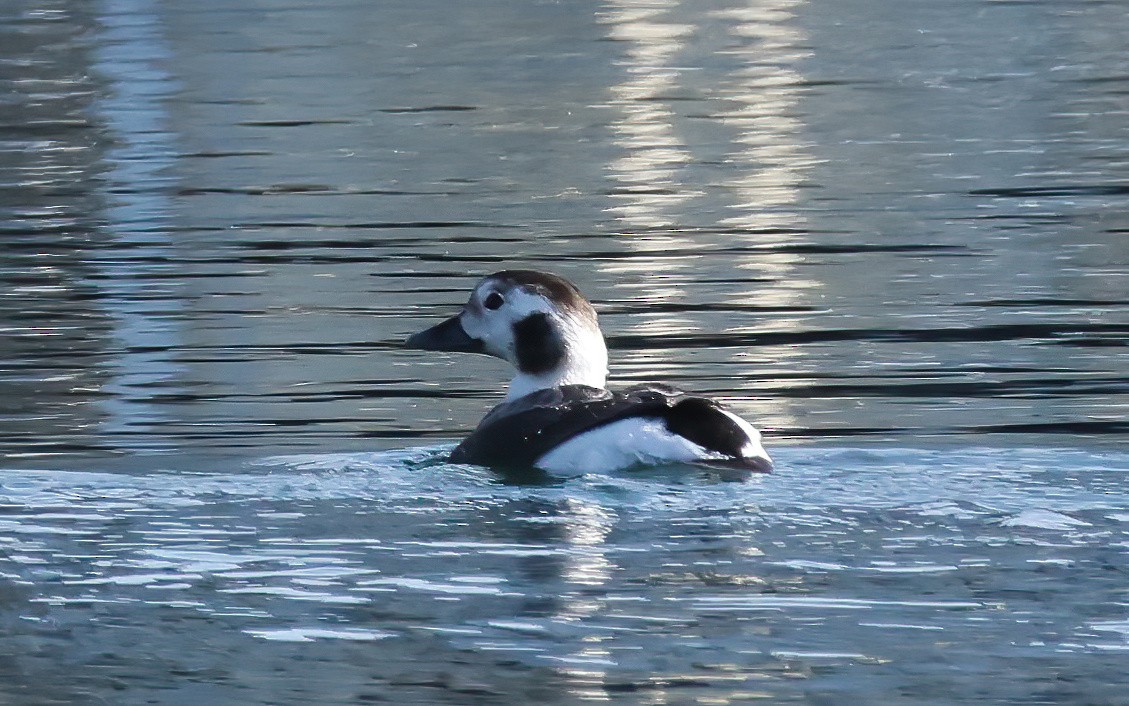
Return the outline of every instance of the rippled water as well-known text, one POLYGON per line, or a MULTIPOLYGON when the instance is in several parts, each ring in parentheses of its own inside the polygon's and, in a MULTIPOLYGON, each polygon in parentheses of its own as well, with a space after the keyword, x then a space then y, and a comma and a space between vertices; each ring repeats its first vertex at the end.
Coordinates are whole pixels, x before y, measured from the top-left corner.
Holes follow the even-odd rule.
POLYGON ((633 1, 590 3, 286 2, 12 0, 0 6, 0 215, 0 699, 18 703, 496 703, 797 701, 815 703, 1126 703, 1124 671, 1129 379, 1127 16, 1119 2, 633 1), (399 348, 403 337, 454 311, 479 275, 513 265, 551 269, 574 279, 595 301, 611 347, 613 384, 660 381, 719 396, 764 428, 778 473, 738 484, 681 467, 612 476, 507 479, 442 463, 442 455, 497 399, 507 371, 493 359, 435 357, 399 348))
POLYGON ((561 479, 538 486, 502 486, 485 470, 440 463, 447 446, 412 451, 272 458, 223 473, 189 473, 182 469, 139 475, 94 472, 8 471, 4 481, 4 574, 9 617, 1 643, 9 697, 112 702, 393 703, 567 703, 590 699, 648 703, 731 702, 756 698, 823 703, 861 702, 1123 703, 1129 617, 1124 599, 1129 528, 1128 454, 1052 450, 779 450, 780 473, 732 484, 678 469, 561 479), (61 662, 74 667, 68 677, 56 678, 61 662))

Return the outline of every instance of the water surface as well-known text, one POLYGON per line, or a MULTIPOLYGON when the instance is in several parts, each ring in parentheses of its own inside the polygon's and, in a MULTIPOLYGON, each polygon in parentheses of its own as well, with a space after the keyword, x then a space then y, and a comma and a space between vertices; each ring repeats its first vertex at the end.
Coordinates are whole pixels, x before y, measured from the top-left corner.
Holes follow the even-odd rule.
POLYGON ((412 703, 739 702, 761 697, 775 702, 992 703, 1121 703, 1128 685, 1121 666, 1129 649, 1124 587, 1129 511, 1126 453, 980 449, 958 452, 789 449, 778 452, 781 472, 744 483, 722 482, 685 468, 558 480, 543 486, 505 486, 484 470, 443 464, 440 446, 431 450, 274 458, 227 473, 164 472, 142 475, 88 472, 9 471, 4 482, 5 575, 10 603, 21 606, 0 640, 6 659, 6 694, 15 701, 302 703, 412 703), (65 678, 57 678, 61 658, 76 665, 65 678))

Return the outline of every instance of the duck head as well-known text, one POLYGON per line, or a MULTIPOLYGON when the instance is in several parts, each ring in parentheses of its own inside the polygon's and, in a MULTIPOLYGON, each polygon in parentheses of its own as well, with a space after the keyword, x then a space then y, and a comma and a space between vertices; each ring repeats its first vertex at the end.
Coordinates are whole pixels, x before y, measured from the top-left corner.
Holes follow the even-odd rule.
POLYGON ((456 316, 406 339, 406 347, 424 350, 481 353, 506 360, 517 369, 506 396, 507 400, 517 399, 537 390, 571 384, 580 384, 598 388, 606 387, 607 351, 594 308, 572 283, 556 275, 531 270, 508 270, 489 275, 476 285, 467 303, 456 316))

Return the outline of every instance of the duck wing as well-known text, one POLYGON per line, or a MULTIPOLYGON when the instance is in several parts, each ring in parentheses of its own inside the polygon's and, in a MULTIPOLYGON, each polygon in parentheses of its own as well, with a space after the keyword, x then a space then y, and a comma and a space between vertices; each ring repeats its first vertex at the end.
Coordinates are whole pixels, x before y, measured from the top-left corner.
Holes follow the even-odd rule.
POLYGON ((450 457, 451 462, 498 467, 528 467, 559 444, 589 430, 623 419, 634 417, 663 419, 668 429, 708 450, 736 459, 741 459, 742 450, 749 439, 745 431, 712 399, 688 395, 671 387, 659 385, 638 386, 617 392, 580 385, 569 385, 540 391, 495 407, 469 436, 455 448, 450 457))
POLYGON ((682 394, 670 388, 658 387, 634 388, 620 392, 580 385, 568 385, 561 387, 536 391, 517 400, 500 404, 488 413, 478 426, 451 454, 450 462, 492 466, 532 466, 535 461, 560 443, 586 431, 628 417, 662 417, 672 404, 672 399, 682 394))

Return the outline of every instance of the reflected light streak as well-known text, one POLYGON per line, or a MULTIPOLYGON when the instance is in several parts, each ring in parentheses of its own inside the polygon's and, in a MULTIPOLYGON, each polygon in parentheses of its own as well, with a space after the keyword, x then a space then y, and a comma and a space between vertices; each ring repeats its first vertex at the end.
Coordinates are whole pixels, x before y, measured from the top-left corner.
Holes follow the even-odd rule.
MULTIPOLYGON (((611 125, 616 134, 615 143, 625 154, 608 166, 611 177, 619 184, 611 196, 618 204, 608 209, 629 230, 652 231, 646 235, 635 235, 625 242, 635 255, 604 266, 605 271, 620 275, 625 282, 645 278, 644 292, 640 299, 651 302, 681 299, 686 292, 679 281, 660 274, 689 267, 688 258, 671 258, 670 253, 692 245, 682 237, 656 231, 677 224, 680 205, 701 193, 686 189, 677 176, 679 171, 692 157, 674 128, 675 115, 663 97, 676 87, 682 71, 671 63, 695 28, 689 24, 660 21, 662 16, 679 5, 678 0, 612 0, 603 21, 609 25, 608 37, 630 43, 622 62, 626 80, 611 88, 612 104, 621 116, 611 125)), ((647 313, 634 317, 633 331, 656 333, 683 331, 691 324, 688 317, 666 313, 647 313)), ((629 357, 647 356, 644 352, 629 357)))
POLYGON ((601 585, 610 578, 612 567, 605 554, 604 545, 616 518, 612 512, 596 504, 570 499, 563 511, 564 527, 564 537, 570 546, 570 560, 561 577, 572 583, 588 586, 601 585))
MULTIPOLYGON (((696 194, 686 190, 677 178, 678 170, 692 158, 674 129, 674 114, 662 97, 677 85, 681 70, 670 64, 683 45, 683 41, 694 29, 691 25, 657 21, 667 10, 678 5, 677 0, 618 0, 606 16, 610 38, 631 43, 623 62, 627 76, 625 82, 612 87, 612 104, 622 115, 612 126, 617 135, 615 143, 624 150, 624 155, 610 165, 611 177, 621 184, 612 195, 621 204, 608 209, 630 229, 657 229, 672 226, 676 221, 676 207, 696 194)), ((654 233, 631 238, 628 245, 640 255, 609 265, 609 271, 630 274, 652 273, 687 267, 684 258, 669 258, 670 251, 687 245, 683 239, 654 233), (664 256, 661 261, 647 253, 664 256)), ((649 282, 647 295, 651 299, 665 300, 682 296, 682 288, 669 280, 661 283, 649 282)), ((644 325, 656 325, 653 320, 644 325)))
POLYGON ((714 16, 737 22, 728 29, 742 44, 728 51, 743 60, 745 66, 734 73, 732 83, 722 88, 720 95, 737 107, 717 114, 717 118, 737 131, 734 141, 737 147, 728 158, 739 167, 726 185, 737 194, 739 201, 731 207, 735 214, 722 220, 723 225, 747 228, 795 227, 798 216, 791 207, 800 201, 800 188, 815 160, 808 156, 808 147, 802 140, 803 125, 797 116, 802 75, 793 67, 811 53, 800 46, 807 40, 802 31, 789 23, 794 17, 792 10, 804 0, 754 0, 746 6, 719 12, 714 16))
POLYGON ((676 179, 678 169, 691 158, 672 126, 673 114, 661 97, 676 85, 681 70, 670 65, 670 61, 681 48, 685 37, 694 29, 690 25, 660 22, 655 19, 678 2, 641 2, 637 0, 620 0, 603 20, 611 25, 608 37, 631 43, 623 62, 627 75, 625 82, 611 88, 612 104, 622 115, 612 126, 616 134, 615 144, 624 149, 625 154, 611 164, 612 176, 620 185, 612 197, 623 203, 610 209, 623 222, 635 228, 658 228, 672 225, 675 221, 669 212, 693 195, 683 189, 676 179))
MULTIPOLYGON (((561 597, 561 609, 558 613, 559 619, 578 622, 600 612, 604 607, 603 598, 591 594, 592 587, 604 585, 610 581, 615 567, 607 557, 607 539, 617 519, 615 513, 595 503, 570 498, 561 509, 564 537, 569 546, 568 561, 562 572, 562 579, 580 588, 561 597)), ((583 640, 584 646, 572 655, 561 658, 562 666, 558 667, 558 673, 570 683, 569 691, 581 700, 609 700, 605 687, 606 667, 613 665, 606 650, 598 646, 607 638, 597 635, 587 635, 583 640)))
MULTIPOLYGON (((815 162, 803 137, 800 103, 803 78, 797 66, 808 55, 806 34, 794 23, 795 11, 805 0, 748 0, 713 11, 676 0, 611 0, 605 18, 610 38, 629 43, 623 57, 624 81, 610 90, 619 118, 614 124, 615 142, 626 153, 609 166, 609 174, 618 184, 611 211, 629 232, 642 229, 647 234, 624 240, 632 255, 604 266, 605 271, 641 290, 634 298, 649 303, 686 300, 685 283, 696 275, 702 262, 697 259, 703 244, 736 245, 745 249, 731 262, 709 263, 722 269, 753 271, 756 289, 730 293, 735 303, 786 309, 809 302, 820 283, 799 275, 802 255, 747 248, 751 237, 762 243, 769 232, 803 230, 803 220, 796 209, 807 176, 815 162), (708 104, 725 106, 707 117, 722 129, 722 177, 705 193, 686 189, 679 177, 685 166, 707 164, 698 152, 716 154, 717 142, 699 148, 683 140, 670 98, 686 88, 701 90, 686 78, 695 67, 676 64, 704 54, 733 63, 708 90, 708 104), (726 233, 684 228, 702 215, 686 213, 689 201, 704 196, 729 202, 716 224, 726 233), (680 55, 692 38, 696 49, 685 58, 680 55), (670 256, 686 250, 685 257, 670 256)), ((632 317, 630 332, 651 335, 684 333, 696 329, 693 312, 650 311, 632 317)), ((632 351, 620 355, 621 365, 630 370, 652 370, 665 351, 632 351)), ((796 420, 778 400, 768 423, 790 427, 796 420)), ((771 328, 794 331, 802 326, 798 319, 775 316, 771 328)), ((772 352, 777 367, 800 353, 789 348, 772 352)), ((719 75, 711 60, 709 75, 719 75)), ((745 323, 726 330, 731 331, 748 328, 745 323)))
POLYGON ((172 90, 172 78, 161 66, 170 56, 156 4, 151 0, 104 0, 99 6, 103 37, 96 50, 95 69, 107 79, 110 88, 98 103, 98 112, 115 141, 107 153, 105 228, 129 255, 98 260, 104 305, 115 321, 114 336, 121 347, 107 364, 113 375, 103 389, 110 393, 102 404, 107 413, 106 430, 119 435, 119 445, 135 443, 141 448, 163 445, 154 430, 168 415, 150 399, 158 392, 168 392, 183 370, 166 352, 180 344, 180 327, 173 312, 183 304, 171 286, 155 286, 150 278, 176 266, 146 262, 176 261, 167 222, 172 209, 168 194, 173 179, 167 173, 178 156, 164 100, 172 90), (161 314, 153 311, 158 298, 161 314))
MULTIPOLYGON (((736 167, 726 185, 737 198, 729 208, 732 214, 721 221, 724 226, 744 230, 797 229, 804 222, 794 207, 803 200, 799 190, 816 162, 802 137, 804 126, 799 117, 800 88, 803 78, 795 66, 809 55, 806 35, 792 23, 795 9, 805 0, 751 0, 744 6, 719 12, 714 16, 735 22, 729 26, 729 33, 741 41, 729 51, 742 60, 743 67, 732 74, 732 81, 718 92, 733 108, 716 114, 720 121, 735 130, 734 148, 726 158, 736 167)), ((755 277, 772 283, 733 295, 742 304, 790 308, 817 298, 821 283, 799 275, 802 256, 794 253, 761 251, 736 266, 740 269, 755 272, 755 277)), ((769 415, 761 417, 761 423, 770 426, 795 426, 799 420, 786 399, 775 401, 769 415)), ((804 354, 792 347, 781 347, 773 352, 774 364, 782 367, 794 359, 798 366, 804 354)), ((772 330, 799 330, 804 326, 798 318, 777 314, 772 321, 772 330)), ((734 327, 731 331, 743 331, 749 327, 734 327)))

